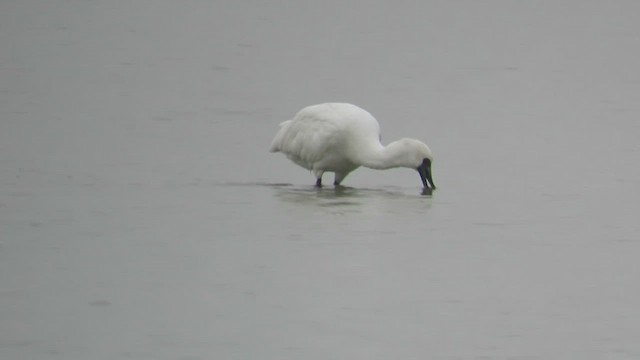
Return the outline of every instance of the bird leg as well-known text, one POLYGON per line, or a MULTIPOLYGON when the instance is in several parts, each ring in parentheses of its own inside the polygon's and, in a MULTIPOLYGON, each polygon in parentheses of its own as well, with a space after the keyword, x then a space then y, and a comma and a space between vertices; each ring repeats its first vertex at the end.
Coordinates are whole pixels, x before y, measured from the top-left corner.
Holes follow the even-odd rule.
POLYGON ((334 186, 338 186, 344 179, 347 175, 349 173, 340 173, 336 172, 335 175, 334 182, 334 186))
POLYGON ((315 185, 316 187, 321 188, 322 186, 322 178, 324 171, 322 170, 317 169, 313 169, 312 172, 315 176, 317 180, 315 185))

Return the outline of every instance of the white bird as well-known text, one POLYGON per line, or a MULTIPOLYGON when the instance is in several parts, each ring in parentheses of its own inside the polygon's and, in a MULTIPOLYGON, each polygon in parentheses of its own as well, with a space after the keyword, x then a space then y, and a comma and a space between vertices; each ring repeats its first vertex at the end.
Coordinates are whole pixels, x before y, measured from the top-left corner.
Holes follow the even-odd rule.
POLYGON ((416 139, 405 138, 392 142, 386 146, 381 144, 380 129, 378 122, 369 112, 357 106, 346 103, 325 103, 306 107, 299 111, 292 120, 283 121, 272 142, 270 152, 281 152, 298 165, 311 171, 316 178, 316 186, 321 187, 323 172, 331 172, 335 174, 334 185, 339 185, 350 172, 362 166, 374 169, 386 169, 400 167, 416 169, 420 176, 425 190, 431 191, 436 188, 432 180, 431 167, 433 159, 432 153, 427 145, 416 139))

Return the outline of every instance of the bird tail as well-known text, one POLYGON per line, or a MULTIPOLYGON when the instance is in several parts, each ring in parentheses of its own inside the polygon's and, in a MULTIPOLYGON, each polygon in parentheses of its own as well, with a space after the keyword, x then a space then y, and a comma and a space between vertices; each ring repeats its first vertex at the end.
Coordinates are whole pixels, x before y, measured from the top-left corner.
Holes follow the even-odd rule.
POLYGON ((276 135, 272 141, 270 148, 270 152, 277 152, 281 150, 282 141, 285 136, 288 127, 292 120, 287 120, 281 123, 280 124, 280 128, 276 135))

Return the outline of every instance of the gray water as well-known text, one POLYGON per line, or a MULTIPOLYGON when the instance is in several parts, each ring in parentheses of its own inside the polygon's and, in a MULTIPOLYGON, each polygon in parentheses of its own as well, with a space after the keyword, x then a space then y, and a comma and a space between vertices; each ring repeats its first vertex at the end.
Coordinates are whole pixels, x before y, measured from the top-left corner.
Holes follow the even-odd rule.
POLYGON ((639 3, 631 1, 597 2, 384 2, 140 1, 122 2, 49 0, 0 2, 0 359, 640 359, 640 249, 639 226, 640 42, 639 3), (422 196, 417 172, 404 169, 382 171, 360 169, 347 177, 342 188, 314 188, 312 174, 267 149, 279 123, 306 105, 328 101, 350 101, 370 111, 381 123, 384 143, 407 135, 426 141, 435 153, 434 179, 438 189, 430 196, 422 196))

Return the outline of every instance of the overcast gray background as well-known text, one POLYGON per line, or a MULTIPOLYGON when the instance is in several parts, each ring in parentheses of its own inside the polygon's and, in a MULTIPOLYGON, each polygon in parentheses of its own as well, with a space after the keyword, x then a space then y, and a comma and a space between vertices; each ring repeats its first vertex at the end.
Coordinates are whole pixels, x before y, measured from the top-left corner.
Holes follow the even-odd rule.
POLYGON ((0 1, 0 359, 640 359, 639 212, 640 4, 636 1, 172 1, 0 1), (420 176, 406 168, 381 172, 362 168, 346 178, 344 190, 314 189, 312 175, 267 149, 278 125, 306 105, 327 101, 350 101, 370 111, 381 123, 384 143, 406 135, 426 141, 435 153, 434 180, 439 189, 430 197, 420 196, 420 176))

